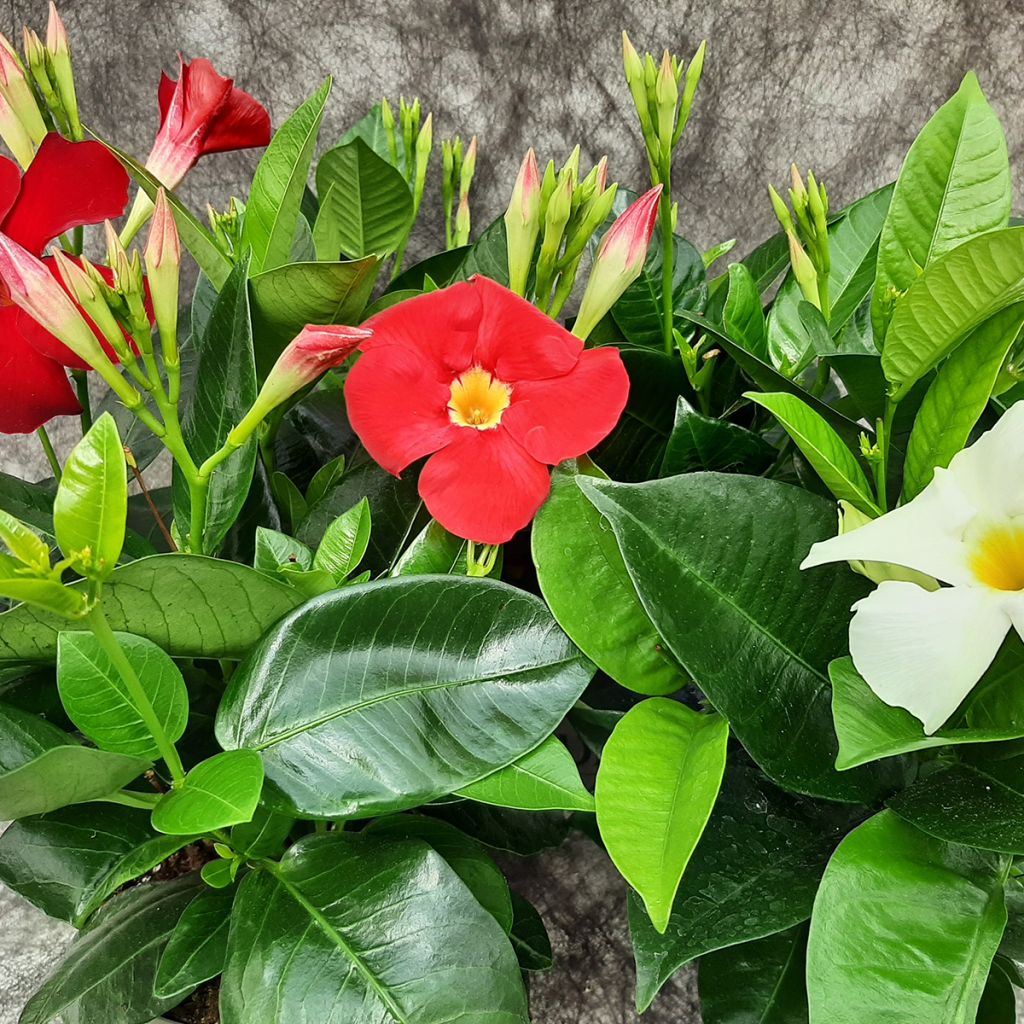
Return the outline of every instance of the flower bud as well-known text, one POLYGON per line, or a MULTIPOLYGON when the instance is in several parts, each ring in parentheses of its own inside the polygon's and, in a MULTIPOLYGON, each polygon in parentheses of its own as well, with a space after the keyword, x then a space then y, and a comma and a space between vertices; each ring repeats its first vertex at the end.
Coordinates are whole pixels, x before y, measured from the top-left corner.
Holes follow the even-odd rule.
POLYGON ((34 147, 38 147, 48 133, 34 93, 25 73, 25 68, 8 40, 0 34, 0 94, 24 128, 34 147))
POLYGON ((63 22, 59 15, 54 0, 50 0, 46 44, 55 84, 62 108, 68 120, 72 136, 76 138, 81 137, 81 127, 68 36, 63 22))
POLYGON ((381 102, 381 117, 388 143, 392 164, 397 167, 399 162, 399 157, 397 145, 396 124, 393 109, 385 96, 381 102))
POLYGON ((35 155, 35 147, 21 120, 17 117, 4 96, 0 92, 0 137, 10 150, 21 167, 26 170, 35 155))
POLYGON ((158 192, 145 250, 145 263, 153 310, 160 335, 165 364, 178 362, 177 337, 177 321, 179 290, 179 271, 181 259, 179 236, 173 213, 165 191, 162 187, 158 192))
POLYGON ((468 197, 475 171, 477 155, 477 138, 475 134, 471 139, 461 164, 459 188, 461 197, 468 197))
POLYGON ((665 50, 655 83, 655 94, 657 105, 657 135, 665 152, 670 151, 675 124, 678 99, 678 88, 669 51, 665 50))
POLYGON ((614 223, 601 240, 594 258, 594 262, 573 330, 574 334, 584 340, 632 282, 640 275, 645 263, 649 244, 657 219, 663 187, 659 184, 635 201, 614 223))
POLYGON ((789 209, 775 188, 769 183, 768 189, 772 205, 776 216, 783 230, 791 234, 795 233, 795 229, 789 209))
POLYGON ((106 287, 95 268, 88 264, 88 270, 81 266, 56 247, 53 251, 54 261, 65 287, 86 314, 96 325, 122 362, 128 362, 132 357, 123 333, 108 304, 105 291, 106 287))
POLYGON ((622 35, 623 49, 623 61, 626 79, 641 125, 642 131, 646 139, 650 136, 652 127, 643 63, 628 36, 627 32, 623 31, 622 35))
POLYGON ((468 244, 471 228, 469 200, 467 195, 463 195, 460 199, 456 214, 455 224, 456 228, 455 235, 455 245, 458 247, 468 244))
POLYGON ((530 147, 522 163, 504 219, 506 227, 510 289, 520 296, 524 295, 540 227, 541 185, 534 150, 530 147))
POLYGON ((820 299, 818 291, 818 276, 812 261, 793 232, 787 230, 790 254, 790 260, 795 278, 805 299, 820 310, 820 299))

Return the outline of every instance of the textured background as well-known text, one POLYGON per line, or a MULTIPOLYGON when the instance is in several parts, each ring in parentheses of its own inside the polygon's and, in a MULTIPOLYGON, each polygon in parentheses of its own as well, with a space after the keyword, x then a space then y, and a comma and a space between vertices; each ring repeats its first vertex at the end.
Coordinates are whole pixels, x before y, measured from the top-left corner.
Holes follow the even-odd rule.
MULTIPOLYGON (((861 0, 852 4, 814 0, 717 0, 703 3, 645 0, 417 0, 258 2, 233 0, 66 0, 62 6, 75 48, 83 118, 119 144, 144 158, 156 128, 156 83, 160 67, 174 72, 177 48, 187 56, 204 55, 269 106, 276 125, 330 72, 336 80, 321 139, 328 145, 380 97, 418 94, 435 114, 435 136, 479 134, 481 153, 473 206, 478 226, 502 211, 521 155, 532 144, 541 158, 563 159, 577 141, 583 145, 584 166, 608 153, 612 178, 634 187, 642 185, 643 156, 620 66, 619 31, 626 27, 638 46, 690 53, 702 37, 710 41, 704 80, 676 175, 681 228, 702 248, 734 236, 744 253, 773 228, 764 185, 784 182, 790 161, 812 166, 827 182, 836 207, 895 177, 906 148, 929 113, 955 89, 964 72, 974 67, 1006 125, 1014 163, 1024 143, 1017 113, 1024 102, 1024 74, 1018 46, 1021 0, 861 0)), ((592 845, 583 841, 522 870, 519 887, 546 913, 561 968, 535 985, 535 1016, 545 1024, 626 1024, 635 1020, 631 1008, 632 973, 624 920, 623 888, 592 845)), ((17 898, 0 896, 0 1024, 12 1023, 28 988, 61 941, 60 933, 17 898)), ((189 178, 183 193, 198 208, 246 193, 253 154, 207 158, 189 178)), ((657 1024, 697 1021, 691 977, 671 985, 645 1020, 657 1024)), ((42 476, 34 439, 0 439, 0 470, 42 476)), ((44 26, 44 0, 0 4, 0 28, 14 35, 25 20, 44 26)), ((441 228, 424 224, 417 246, 426 247, 441 228)))

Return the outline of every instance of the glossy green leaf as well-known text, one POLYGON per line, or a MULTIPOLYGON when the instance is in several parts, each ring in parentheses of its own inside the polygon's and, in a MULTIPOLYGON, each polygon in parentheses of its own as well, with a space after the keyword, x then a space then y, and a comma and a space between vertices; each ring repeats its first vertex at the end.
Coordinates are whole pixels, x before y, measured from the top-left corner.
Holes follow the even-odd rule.
MULTIPOLYGON (((154 555, 117 568, 103 589, 102 606, 113 629, 148 638, 173 657, 237 659, 245 655, 267 629, 301 602, 299 596, 290 588, 245 565, 204 557, 180 554, 154 555)), ((56 659, 58 633, 67 628, 67 620, 23 605, 0 615, 0 662, 52 662, 56 659)), ((81 592, 85 586, 77 584, 68 589, 81 592)))
POLYGON ((124 542, 127 512, 127 472, 124 454, 113 417, 106 413, 97 420, 89 431, 74 448, 66 461, 54 503, 54 530, 58 544, 66 557, 73 558, 86 576, 104 579, 117 564, 124 542))
POLYGON ((280 567, 286 565, 295 565, 298 569, 306 570, 312 567, 313 553, 306 545, 283 533, 260 526, 256 530, 256 544, 254 562, 254 568, 274 575, 280 567))
POLYGON ((817 541, 835 535, 832 503, 773 480, 733 475, 693 474, 636 485, 581 479, 583 490, 610 523, 643 606, 677 660, 730 723, 737 738, 772 779, 798 792, 850 801, 869 799, 885 789, 892 777, 885 767, 840 774, 833 769, 838 744, 832 730, 827 664, 847 649, 849 607, 867 592, 867 582, 842 566, 802 574, 797 559, 817 541))
POLYGON ((1004 360, 1024 326, 1024 304, 1016 304, 999 312, 973 331, 952 353, 939 370, 928 389, 917 415, 908 445, 904 465, 903 502, 911 500, 931 481, 935 468, 946 468, 956 454, 966 446, 972 430, 987 406, 1004 360))
POLYGON ((999 119, 988 103, 973 72, 968 72, 956 93, 934 113, 909 149, 899 176, 880 239, 876 279, 872 296, 871 317, 875 336, 882 341, 899 294, 914 284, 921 270, 968 239, 987 231, 1006 226, 1011 210, 1012 192, 1007 147, 999 119))
POLYGON ((677 888, 716 802, 724 771, 729 729, 726 719, 714 714, 701 714, 666 698, 652 698, 635 705, 617 724, 603 750, 595 791, 597 821, 606 850, 621 874, 641 897, 656 932, 665 933, 677 888))
POLYGON ((313 562, 314 568, 328 571, 337 582, 343 580, 355 570, 365 555, 369 541, 371 529, 371 515, 368 500, 364 498, 329 525, 316 551, 313 562))
POLYGON ((754 766, 730 765, 712 815, 683 877, 666 933, 662 936, 653 927, 638 897, 630 895, 629 920, 637 967, 637 1005, 641 1012, 650 1006, 661 987, 681 967, 702 954, 769 936, 809 918, 819 879, 832 852, 849 825, 849 813, 839 806, 792 796, 772 786, 754 766))
POLYGON ((31 483, 9 474, 0 472, 0 509, 48 538, 53 538, 52 508, 57 485, 52 479, 31 483))
POLYGON ((728 421, 701 414, 681 395, 677 401, 674 423, 658 476, 664 477, 699 471, 732 471, 757 475, 769 467, 777 455, 777 451, 758 434, 728 421))
POLYGON ((224 748, 247 747, 260 751, 268 778, 290 807, 309 815, 331 817, 371 816, 422 804, 476 781, 534 748, 552 732, 587 684, 593 668, 561 632, 539 599, 494 581, 449 577, 405 577, 337 591, 310 602, 270 632, 233 676, 218 713, 217 736, 224 748))
POLYGON ((230 834, 232 848, 251 857, 263 856, 280 853, 295 823, 291 816, 281 814, 261 805, 255 811, 251 821, 239 824, 233 827, 230 834))
MULTIPOLYGON (((26 566, 37 567, 43 571, 48 571, 51 563, 50 546, 37 532, 6 511, 0 510, 0 541, 16 560, 26 566)), ((5 575, 14 569, 5 563, 5 575)))
POLYGON ((263 782, 262 760, 255 751, 239 749, 223 752, 201 762, 188 772, 184 781, 163 796, 152 812, 152 825, 158 832, 175 835, 190 835, 209 832, 251 820, 259 799, 263 782))
POLYGON ((196 895, 181 915, 161 955, 154 980, 154 993, 157 998, 167 998, 191 991, 204 982, 220 974, 224 965, 233 902, 235 893, 232 888, 202 890, 196 895))
POLYGON ((837 499, 847 501, 866 514, 876 516, 879 512, 871 485, 858 460, 837 433, 811 407, 795 396, 784 393, 763 394, 749 391, 745 397, 769 410, 788 433, 818 475, 837 499))
POLYGON ((241 243, 242 250, 252 247, 252 272, 272 269, 288 262, 304 192, 326 102, 333 83, 329 76, 318 90, 296 110, 274 134, 256 169, 246 207, 241 243))
MULTIPOLYGON (((58 639, 57 677, 61 700, 70 719, 81 732, 101 749, 153 760, 159 756, 159 748, 145 720, 150 710, 141 708, 103 647, 91 632, 62 632, 58 639)), ((173 742, 181 737, 187 724, 189 707, 188 694, 180 671, 168 655, 152 641, 126 633, 115 633, 118 644, 135 672, 158 722, 167 738, 173 742)))
POLYGON ((757 284, 748 268, 742 263, 734 263, 729 266, 727 292, 723 313, 723 324, 727 332, 748 351, 762 359, 767 357, 768 350, 766 321, 757 284))
POLYGON ((520 856, 527 857, 560 846, 568 836, 572 819, 566 812, 530 812, 517 809, 500 808, 469 801, 461 801, 454 803, 438 804, 432 812, 491 848, 520 856))
POLYGON ((576 463, 568 462, 553 470, 551 495, 536 516, 532 530, 532 552, 542 594, 559 624, 592 661, 620 684, 641 693, 657 694, 672 693, 688 681, 663 650, 663 641, 643 609, 610 528, 577 485, 581 475, 604 476, 591 463, 580 460, 576 463))
MULTIPOLYGON (((27 577, 19 577, 0 573, 0 596, 4 597, 16 602, 25 602, 36 611, 53 615, 62 618, 67 626, 67 619, 80 619, 87 613, 88 605, 83 595, 52 579, 34 579, 27 577)), ((12 572, 17 566, 10 566, 12 572)))
POLYGON ((180 991, 164 999, 154 995, 153 984, 160 957, 182 913, 196 895, 198 876, 188 875, 169 882, 150 882, 126 890, 105 907, 73 941, 68 955, 31 998, 20 1017, 21 1024, 47 1024, 62 1014, 65 1020, 144 1023, 176 1005, 186 993, 180 991))
POLYGON ((465 254, 464 258, 452 278, 451 283, 467 280, 475 274, 485 276, 507 287, 509 282, 507 243, 507 236, 503 217, 499 217, 488 225, 465 254))
POLYGON ((828 865, 815 902, 808 945, 807 971, 810 1020, 816 1024, 862 1024, 866 1019, 881 1024, 971 1024, 1007 918, 1002 887, 1010 864, 1006 858, 944 843, 913 828, 890 811, 883 811, 860 826, 842 842, 828 865))
POLYGON ((396 248, 410 226, 413 202, 409 187, 401 173, 375 153, 360 137, 327 152, 320 158, 316 171, 317 190, 321 200, 321 208, 313 232, 319 258, 337 258, 339 252, 352 259, 373 255, 382 256, 396 248))
MULTIPOLYGON (((344 133, 337 144, 342 145, 350 142, 357 138, 362 139, 376 154, 389 163, 393 163, 388 135, 383 122, 380 103, 376 103, 363 117, 344 133)), ((395 134, 395 139, 398 162, 396 166, 401 170, 405 165, 405 148, 402 134, 399 129, 395 134)))
POLYGON ((807 929, 800 926, 755 941, 727 948, 702 956, 699 967, 699 988, 703 1024, 808 1024, 808 1009, 804 977, 807 929))
POLYGON ((501 927, 479 904, 439 854, 422 842, 375 840, 370 836, 336 833, 308 836, 292 846, 274 873, 254 872, 243 881, 236 898, 220 998, 222 1024, 292 1024, 316 1005, 318 1015, 351 1024, 377 1024, 389 1018, 399 1024, 445 1024, 458 1020, 486 1019, 491 1024, 528 1024, 527 1004, 516 958, 501 927), (340 893, 338 879, 346 880, 340 893))
MULTIPOLYGON (((195 390, 182 421, 182 432, 193 460, 200 464, 221 448, 232 428, 240 422, 256 398, 257 388, 246 274, 247 266, 244 260, 235 267, 219 294, 204 335, 196 343, 198 358, 195 390)), ((243 508, 253 478, 257 451, 256 438, 251 439, 219 465, 210 479, 203 551, 215 551, 243 508)), ((190 502, 188 485, 176 465, 173 477, 175 520, 180 533, 187 537, 190 527, 190 502)))
MULTIPOLYGON (((427 525, 408 545, 395 564, 391 572, 392 576, 421 575, 467 575, 467 542, 449 532, 435 520, 431 519, 427 525)), ((499 579, 500 573, 497 565, 491 576, 499 579)))
POLYGON ((993 965, 985 985, 976 1018, 976 1024, 1016 1024, 1017 1019, 1016 998, 1013 985, 1009 977, 1002 971, 998 959, 993 965))
POLYGON ((509 937, 523 971, 532 972, 544 972, 554 966, 550 939, 542 919, 534 906, 524 898, 513 892, 511 895, 514 918, 511 932, 509 937))
POLYGON ((49 915, 81 927, 92 913, 122 885, 148 872, 187 843, 191 838, 160 836, 150 828, 148 811, 114 805, 89 804, 67 807, 45 814, 26 817, 12 823, 0 836, 0 880, 49 915))
POLYGON ((552 735, 538 747, 497 771, 457 791, 458 795, 486 804, 529 810, 563 810, 589 812, 594 811, 594 798, 584 786, 572 755, 560 740, 552 735))
POLYGON ((70 804, 81 803, 106 796, 139 776, 153 766, 150 760, 94 749, 80 745, 68 734, 37 717, 13 707, 0 705, 0 820, 11 820, 55 810, 70 804))
POLYGON ((898 304, 887 331, 882 357, 882 366, 895 400, 901 400, 919 379, 951 353, 970 333, 999 311, 1024 299, 1024 226, 994 231, 971 239, 929 265, 910 287, 898 304))

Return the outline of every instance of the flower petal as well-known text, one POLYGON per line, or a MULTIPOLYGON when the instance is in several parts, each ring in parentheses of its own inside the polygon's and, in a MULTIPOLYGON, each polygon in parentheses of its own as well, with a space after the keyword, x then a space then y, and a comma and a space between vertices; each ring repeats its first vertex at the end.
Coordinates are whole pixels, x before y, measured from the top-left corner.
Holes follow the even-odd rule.
POLYGON ((583 343, 552 319, 512 291, 485 277, 475 276, 468 283, 480 297, 483 312, 473 361, 506 383, 540 380, 564 375, 574 367, 583 349, 583 343))
POLYGON ((617 348, 600 348, 584 351, 573 369, 563 376, 540 381, 522 381, 514 386, 511 405, 502 417, 502 424, 536 460, 552 465, 589 451, 608 435, 618 421, 625 406, 629 391, 629 379, 617 348))
POLYGON ((927 734, 931 734, 946 722, 984 673, 995 656, 1011 624, 1000 597, 982 588, 952 587, 930 592, 908 582, 883 582, 874 593, 857 603, 850 629, 850 649, 855 666, 878 697, 891 706, 905 708, 921 721, 927 734))
POLYGON ((76 415, 81 409, 64 369, 60 364, 38 353, 23 340, 16 328, 17 306, 0 306, 0 434, 31 433, 57 415, 76 415))
POLYGON ((419 478, 419 490, 431 515, 453 534, 485 544, 503 544, 529 523, 550 493, 550 476, 547 467, 533 458, 504 429, 484 430, 454 428, 458 433, 449 445, 428 460, 419 478))
POLYGON ((2 231, 35 255, 42 255, 46 244, 70 228, 119 217, 128 203, 129 177, 115 157, 101 144, 93 141, 71 142, 52 132, 46 136, 22 180, 20 194, 2 224, 2 231))
POLYGON ((21 170, 15 162, 5 157, 0 157, 0 222, 5 217, 16 201, 21 187, 21 170))
POLYGON ((203 141, 201 153, 212 153, 266 146, 271 139, 271 125, 269 113, 256 99, 238 87, 233 86, 226 100, 213 119, 203 141))
POLYGON ((935 479, 912 501, 852 531, 814 544, 801 565, 802 569, 836 561, 857 560, 891 563, 913 569, 951 584, 966 583, 975 580, 968 566, 969 549, 962 541, 964 530, 977 511, 967 502, 946 471, 939 471, 935 479))
POLYGON ((345 386, 345 396, 350 423, 372 458, 389 472, 397 475, 412 462, 443 447, 460 428, 453 425, 448 414, 449 387, 437 380, 435 366, 422 352, 399 345, 385 345, 371 348, 360 356, 348 374, 345 386))

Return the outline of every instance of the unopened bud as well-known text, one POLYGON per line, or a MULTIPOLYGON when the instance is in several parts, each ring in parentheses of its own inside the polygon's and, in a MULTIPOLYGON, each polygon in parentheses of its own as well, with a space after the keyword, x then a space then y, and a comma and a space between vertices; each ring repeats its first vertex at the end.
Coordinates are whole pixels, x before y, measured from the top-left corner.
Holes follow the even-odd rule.
POLYGON ((94 323, 122 362, 128 362, 132 357, 123 333, 107 302, 105 284, 102 288, 97 282, 98 271, 90 263, 87 271, 61 250, 54 248, 52 255, 64 286, 82 309, 94 323))
POLYGON ((530 147, 522 163, 505 217, 510 284, 511 291, 524 296, 540 227, 541 195, 541 184, 534 150, 530 147))
POLYGON ((46 45, 50 60, 54 82, 64 114, 67 118, 72 136, 79 139, 82 135, 69 41, 66 29, 53 0, 50 0, 46 45))
POLYGON ((790 234, 795 234, 795 229, 789 209, 779 194, 773 186, 769 184, 768 189, 772 205, 776 216, 783 230, 790 234))
POLYGON ((4 36, 0 35, 0 93, 13 113, 20 121, 36 149, 47 134, 47 129, 32 88, 28 80, 24 66, 10 43, 4 36))
POLYGON ((667 49, 665 50, 655 83, 655 93, 658 120, 657 129, 658 137, 664 150, 670 150, 674 131, 678 98, 678 88, 672 66, 671 57, 667 49))
POLYGON ((477 156, 477 138, 475 134, 471 139, 462 162, 460 174, 460 197, 468 197, 475 171, 477 156))
POLYGON ((456 219, 455 224, 456 228, 455 241, 456 246, 463 246, 468 244, 471 230, 470 209, 468 196, 463 195, 460 199, 456 214, 456 219))
POLYGON ((820 310, 820 298, 818 293, 817 274, 812 261, 793 232, 787 231, 790 254, 790 260, 795 278, 805 299, 820 310))
POLYGON ((29 166, 35 154, 35 147, 32 140, 21 121, 14 113, 4 96, 0 93, 0 136, 24 171, 29 166))
POLYGON ((162 187, 158 192, 145 250, 145 263, 153 311, 159 332, 165 364, 178 362, 177 335, 177 323, 181 253, 179 235, 173 213, 165 191, 162 187))

